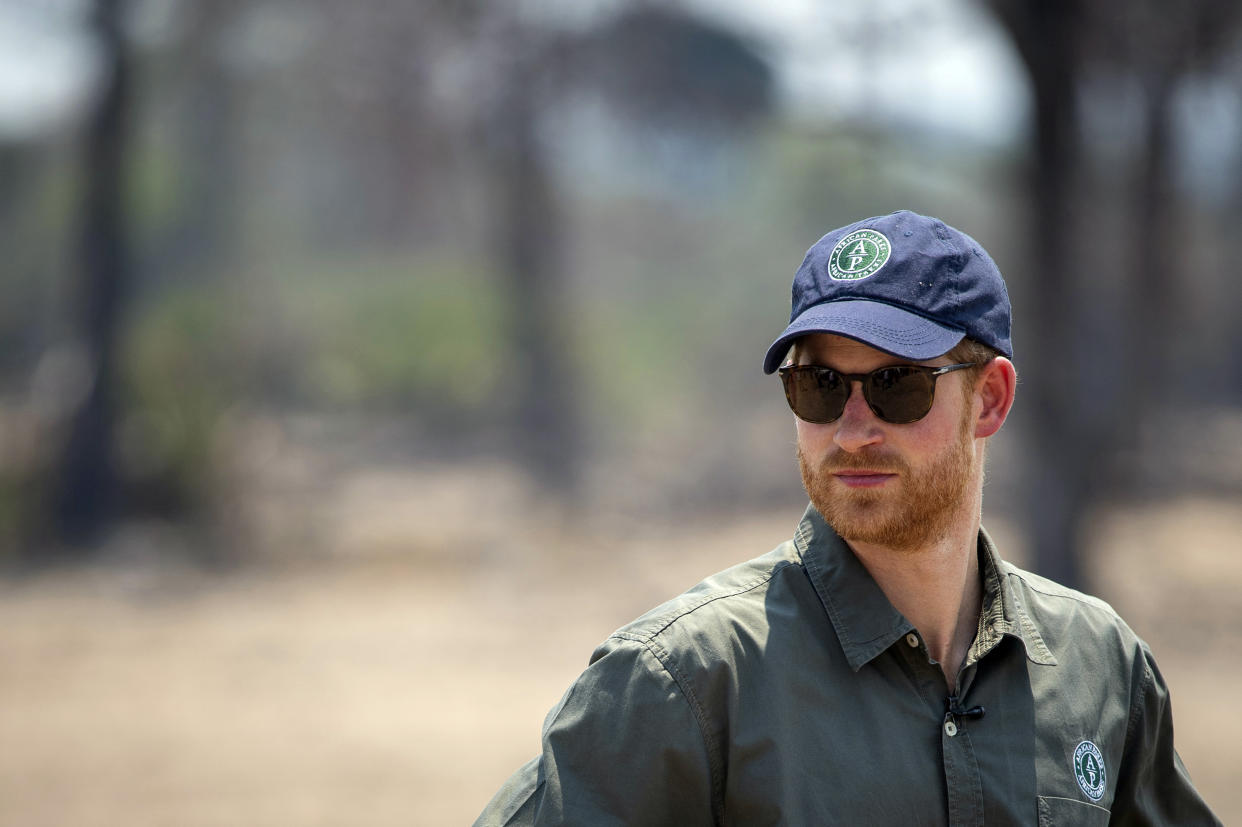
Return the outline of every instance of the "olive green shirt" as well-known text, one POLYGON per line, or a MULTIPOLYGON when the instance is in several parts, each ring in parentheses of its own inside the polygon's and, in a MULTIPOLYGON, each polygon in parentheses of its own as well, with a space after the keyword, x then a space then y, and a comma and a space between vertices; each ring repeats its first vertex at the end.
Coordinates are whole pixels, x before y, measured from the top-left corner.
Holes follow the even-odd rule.
POLYGON ((952 690, 914 627, 894 608, 857 558, 814 509, 808 509, 793 539, 762 557, 721 572, 614 633, 592 655, 589 666, 546 718, 541 756, 519 769, 490 803, 475 825, 746 825, 1219 824, 1193 787, 1174 746, 1168 691, 1148 648, 1106 603, 1015 568, 1000 559, 989 536, 981 530, 978 544, 985 595, 975 640, 952 690))

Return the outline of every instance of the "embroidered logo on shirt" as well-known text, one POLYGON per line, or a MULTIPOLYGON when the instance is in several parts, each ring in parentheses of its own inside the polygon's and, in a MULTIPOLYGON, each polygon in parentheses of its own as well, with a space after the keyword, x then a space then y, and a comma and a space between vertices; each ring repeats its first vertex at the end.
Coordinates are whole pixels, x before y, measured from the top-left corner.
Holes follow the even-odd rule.
POLYGON ((1106 773, 1103 755, 1097 746, 1089 740, 1083 740, 1076 748, 1073 755, 1073 767, 1079 786, 1092 801, 1099 801, 1104 794, 1106 783, 1106 773))

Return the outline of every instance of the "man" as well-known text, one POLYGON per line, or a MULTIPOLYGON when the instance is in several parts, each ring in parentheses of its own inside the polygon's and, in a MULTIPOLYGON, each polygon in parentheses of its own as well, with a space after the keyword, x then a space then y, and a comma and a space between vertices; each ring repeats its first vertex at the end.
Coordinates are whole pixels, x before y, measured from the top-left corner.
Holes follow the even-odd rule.
POLYGON ((765 556, 718 574, 611 635, 545 722, 542 754, 518 771, 493 799, 476 824, 686 825, 715 824, 1218 824, 1193 787, 1174 749, 1168 692, 1148 648, 1105 603, 1022 571, 1001 560, 980 517, 986 441, 1002 427, 1015 396, 1009 301, 999 270, 974 240, 935 219, 899 211, 832 231, 811 248, 794 278, 791 323, 766 353, 765 373, 779 372, 796 421, 799 462, 811 503, 793 539, 765 556))

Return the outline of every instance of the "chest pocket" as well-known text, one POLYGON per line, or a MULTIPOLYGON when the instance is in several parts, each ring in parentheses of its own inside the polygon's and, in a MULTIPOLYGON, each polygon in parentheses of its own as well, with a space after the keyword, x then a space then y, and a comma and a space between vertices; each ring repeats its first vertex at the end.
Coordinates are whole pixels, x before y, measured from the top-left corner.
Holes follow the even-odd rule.
POLYGON ((1111 811, 1098 805, 1072 799, 1047 796, 1038 796, 1038 827, 1065 827, 1069 825, 1088 827, 1096 825, 1108 825, 1111 811))

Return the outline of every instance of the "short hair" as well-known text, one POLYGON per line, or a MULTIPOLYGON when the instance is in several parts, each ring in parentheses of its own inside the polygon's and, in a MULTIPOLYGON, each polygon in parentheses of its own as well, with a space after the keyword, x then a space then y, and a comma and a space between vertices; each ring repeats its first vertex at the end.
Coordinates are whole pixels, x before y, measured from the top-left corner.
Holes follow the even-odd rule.
POLYGON ((971 338, 965 337, 945 355, 954 363, 978 363, 982 365, 1003 354, 995 348, 971 338))
POLYGON ((961 371, 963 378, 961 385, 964 395, 968 398, 973 393, 979 374, 980 368, 1003 354, 995 348, 971 338, 966 337, 944 355, 954 364, 974 363, 974 367, 961 371))

